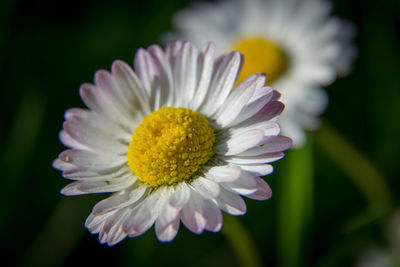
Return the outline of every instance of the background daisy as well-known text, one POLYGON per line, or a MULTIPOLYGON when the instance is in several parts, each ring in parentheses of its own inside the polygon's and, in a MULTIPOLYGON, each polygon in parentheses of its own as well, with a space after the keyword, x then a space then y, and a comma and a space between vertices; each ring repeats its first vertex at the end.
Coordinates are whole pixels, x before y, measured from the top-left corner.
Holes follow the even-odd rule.
POLYGON ((327 95, 320 87, 332 83, 339 74, 343 74, 349 71, 350 65, 355 55, 355 49, 351 42, 354 32, 354 27, 345 21, 331 16, 331 3, 323 0, 253 0, 247 1, 229 0, 212 3, 197 3, 191 8, 180 11, 174 18, 174 24, 178 31, 174 34, 168 35, 167 39, 176 38, 190 40, 198 44, 202 44, 209 40, 214 40, 219 51, 238 50, 244 54, 244 66, 239 81, 253 72, 265 72, 267 76, 267 82, 273 86, 282 93, 282 100, 287 107, 281 118, 282 129, 283 133, 292 137, 296 146, 302 146, 305 141, 304 128, 309 130, 317 128, 319 124, 318 115, 325 109, 327 102, 327 95))

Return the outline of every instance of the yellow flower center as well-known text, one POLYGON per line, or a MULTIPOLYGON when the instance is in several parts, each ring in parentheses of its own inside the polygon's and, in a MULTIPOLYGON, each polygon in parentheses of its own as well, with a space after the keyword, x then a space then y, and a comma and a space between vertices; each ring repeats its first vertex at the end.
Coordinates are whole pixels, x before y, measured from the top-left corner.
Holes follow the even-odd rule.
POLYGON ((164 185, 171 185, 181 181, 190 179, 194 173, 198 171, 200 167, 208 161, 213 154, 213 148, 215 137, 213 130, 204 116, 194 111, 184 108, 165 107, 151 113, 143 119, 142 123, 138 126, 132 135, 127 154, 129 167, 137 176, 140 181, 144 182, 153 187, 164 185))
POLYGON ((252 74, 262 72, 267 74, 267 83, 270 84, 275 81, 286 71, 288 63, 287 56, 284 50, 276 44, 266 39, 255 37, 257 38, 242 38, 233 45, 233 50, 240 51, 244 56, 244 63, 240 74, 237 83, 240 83, 252 74))

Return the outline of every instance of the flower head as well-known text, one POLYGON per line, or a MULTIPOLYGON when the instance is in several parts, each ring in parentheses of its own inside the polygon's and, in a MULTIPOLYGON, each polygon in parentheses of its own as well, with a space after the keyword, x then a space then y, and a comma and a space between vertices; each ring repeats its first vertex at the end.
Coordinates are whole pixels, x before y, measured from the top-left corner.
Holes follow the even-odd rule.
POLYGON ((233 52, 214 58, 214 45, 208 44, 199 52, 192 44, 175 41, 170 43, 164 51, 156 45, 138 51, 134 60, 135 71, 122 61, 115 61, 110 72, 99 70, 95 76, 95 85, 83 84, 80 89, 81 96, 88 109, 74 108, 66 111, 64 126, 60 136, 62 143, 71 148, 61 153, 54 163, 54 167, 62 171, 65 178, 75 180, 60 191, 65 195, 77 195, 90 193, 111 192, 111 196, 96 204, 86 222, 86 227, 93 233, 99 233, 99 242, 114 245, 126 237, 134 237, 142 234, 155 224, 155 231, 159 241, 170 241, 176 236, 181 221, 191 231, 198 234, 205 230, 214 232, 219 231, 222 226, 221 210, 233 215, 243 215, 246 211, 246 206, 240 195, 259 200, 271 198, 271 190, 267 183, 259 177, 272 173, 272 166, 268 164, 283 157, 282 151, 291 147, 291 140, 278 135, 281 130, 275 121, 285 107, 278 100, 279 94, 270 87, 265 85, 265 75, 255 73, 236 86, 235 85, 243 60, 239 52, 233 52))
POLYGON ((331 5, 328 1, 320 0, 251 0, 247 1, 233 0, 227 0, 215 3, 200 3, 194 7, 178 12, 174 19, 174 23, 179 32, 167 35, 167 39, 187 39, 199 45, 211 40, 216 44, 217 52, 235 50, 242 52, 244 56, 244 65, 238 81, 242 81, 251 74, 258 72, 263 72, 267 74, 267 84, 271 85, 282 94, 282 100, 285 104, 286 108, 280 119, 283 134, 290 136, 294 141, 294 145, 301 146, 305 143, 304 129, 312 130, 319 126, 318 115, 323 111, 327 103, 327 97, 324 91, 319 87, 332 83, 337 75, 348 72, 352 61, 355 55, 355 49, 350 43, 354 33, 354 29, 352 25, 340 19, 330 16, 331 5))

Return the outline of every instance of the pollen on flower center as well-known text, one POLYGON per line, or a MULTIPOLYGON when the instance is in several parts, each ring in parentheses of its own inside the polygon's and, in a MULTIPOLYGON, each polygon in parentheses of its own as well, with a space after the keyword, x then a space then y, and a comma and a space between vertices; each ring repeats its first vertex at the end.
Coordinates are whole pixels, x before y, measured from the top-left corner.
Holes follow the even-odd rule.
POLYGON ((148 184, 153 187, 161 185, 170 185, 189 178, 204 164, 208 161, 213 154, 213 148, 215 137, 213 130, 204 116, 192 110, 184 108, 165 107, 151 113, 143 119, 142 123, 138 126, 132 135, 127 154, 129 167, 137 176, 139 180, 148 184))
POLYGON ((267 74, 267 83, 270 84, 276 80, 286 71, 288 63, 287 55, 283 49, 276 44, 264 38, 254 38, 242 38, 234 44, 233 49, 240 52, 244 55, 244 61, 242 70, 238 79, 238 84, 254 73, 262 72, 267 74))

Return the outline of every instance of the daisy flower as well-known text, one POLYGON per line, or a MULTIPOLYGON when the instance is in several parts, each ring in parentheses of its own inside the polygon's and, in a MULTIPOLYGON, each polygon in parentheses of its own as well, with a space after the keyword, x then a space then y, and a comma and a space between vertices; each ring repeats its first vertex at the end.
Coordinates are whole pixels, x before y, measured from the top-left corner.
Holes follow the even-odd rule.
POLYGON ((283 134, 290 136, 293 140, 295 146, 300 147, 305 143, 305 129, 311 130, 317 128, 319 123, 318 116, 324 109, 327 103, 326 93, 319 87, 332 83, 338 74, 343 74, 349 71, 350 64, 355 55, 355 49, 350 43, 354 33, 353 27, 342 20, 330 16, 331 6, 329 2, 321 0, 255 0, 243 1, 227 0, 222 2, 212 3, 200 3, 192 8, 178 12, 174 18, 174 24, 179 32, 167 34, 166 39, 187 39, 199 45, 211 40, 216 44, 217 52, 235 50, 242 52, 244 56, 244 65, 238 81, 243 80, 252 73, 263 72, 267 74, 267 83, 271 85, 282 94, 282 100, 285 104, 286 108, 280 119, 283 134))
POLYGON ((170 43, 164 51, 157 45, 137 51, 134 62, 134 70, 124 62, 118 60, 113 63, 111 72, 100 70, 96 72, 94 84, 83 84, 80 89, 81 98, 89 109, 74 108, 67 110, 60 138, 63 144, 71 148, 61 153, 53 163, 54 167, 62 171, 64 178, 76 180, 62 189, 61 193, 65 195, 111 192, 111 196, 97 203, 86 221, 85 226, 93 233, 99 233, 99 241, 113 246, 127 236, 134 237, 141 235, 154 224, 157 237, 161 241, 170 241, 176 236, 181 221, 193 233, 200 234, 205 230, 215 232, 220 231, 222 224, 221 210, 232 215, 243 215, 246 211, 246 205, 240 195, 257 200, 264 200, 271 197, 271 190, 267 183, 259 177, 273 172, 272 166, 267 164, 283 157, 282 151, 291 147, 291 139, 279 135, 280 129, 276 121, 285 106, 278 100, 279 94, 270 87, 265 85, 265 74, 254 74, 235 87, 242 63, 242 56, 236 51, 216 58, 214 46, 208 43, 200 52, 191 43, 175 41, 170 43))

